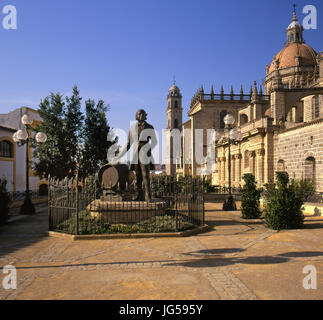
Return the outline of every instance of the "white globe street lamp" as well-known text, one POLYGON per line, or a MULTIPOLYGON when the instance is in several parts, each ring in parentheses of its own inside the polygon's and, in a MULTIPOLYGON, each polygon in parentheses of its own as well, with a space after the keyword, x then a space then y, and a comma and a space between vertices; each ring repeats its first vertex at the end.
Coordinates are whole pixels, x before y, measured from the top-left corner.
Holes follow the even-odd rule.
POLYGON ((47 135, 45 133, 41 132, 40 132, 36 134, 35 138, 37 143, 45 143, 47 140, 47 135))
POLYGON ((21 122, 25 125, 31 125, 33 123, 33 119, 27 114, 26 114, 21 118, 21 122))
MULTIPOLYGON (((35 209, 30 198, 29 181, 29 144, 33 140, 29 132, 31 132, 33 120, 29 115, 25 114, 21 119, 22 124, 25 126, 25 130, 20 129, 13 134, 13 140, 20 146, 26 145, 26 192, 24 204, 21 208, 20 214, 26 215, 35 214, 35 209)), ((47 142, 47 137, 45 133, 40 132, 35 135, 35 141, 40 144, 47 142)))
POLYGON ((241 140, 242 142, 243 137, 242 133, 235 128, 233 127, 236 122, 236 121, 235 117, 231 114, 227 114, 224 118, 224 120, 225 126, 228 131, 227 138, 225 135, 221 138, 220 134, 216 132, 214 136, 215 140, 215 141, 219 141, 223 143, 228 143, 228 166, 229 176, 228 174, 229 180, 229 195, 223 206, 223 210, 226 211, 235 211, 236 207, 233 196, 232 197, 231 176, 231 145, 234 144, 238 144, 241 140))
POLYGON ((15 143, 19 143, 20 141, 20 140, 17 135, 17 133, 16 131, 13 135, 13 139, 15 143))
POLYGON ((16 133, 16 136, 19 141, 23 141, 28 139, 28 134, 26 130, 20 130, 22 129, 18 130, 16 133))
POLYGON ((225 125, 229 126, 233 126, 234 125, 236 120, 235 119, 233 115, 231 114, 227 114, 224 119, 224 121, 225 125))

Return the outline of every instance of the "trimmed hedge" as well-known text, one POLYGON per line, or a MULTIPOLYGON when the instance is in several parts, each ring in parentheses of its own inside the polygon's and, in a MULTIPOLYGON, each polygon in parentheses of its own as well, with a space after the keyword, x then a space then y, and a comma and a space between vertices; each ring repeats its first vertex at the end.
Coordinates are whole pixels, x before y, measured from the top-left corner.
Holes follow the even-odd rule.
POLYGON ((241 209, 242 213, 242 217, 245 219, 257 219, 261 217, 260 205, 261 189, 258 189, 257 186, 255 178, 256 177, 252 174, 245 174, 243 177, 245 184, 242 189, 241 194, 242 205, 241 209))
POLYGON ((277 184, 271 184, 266 186, 265 203, 265 219, 267 227, 275 230, 292 229, 298 229, 303 227, 304 221, 304 216, 302 210, 307 197, 314 191, 314 186, 309 182, 305 180, 300 181, 290 180, 287 172, 276 172, 277 184))

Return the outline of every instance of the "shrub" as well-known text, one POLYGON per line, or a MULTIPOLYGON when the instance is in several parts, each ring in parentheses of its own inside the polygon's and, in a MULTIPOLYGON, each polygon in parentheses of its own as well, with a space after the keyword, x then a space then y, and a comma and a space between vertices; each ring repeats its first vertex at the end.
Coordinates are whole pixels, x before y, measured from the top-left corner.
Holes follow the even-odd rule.
POLYGON ((185 177, 181 176, 177 177, 171 176, 153 176, 151 180, 151 185, 153 197, 158 197, 156 198, 178 194, 190 194, 199 193, 203 182, 205 191, 205 181, 198 177, 193 177, 187 176, 185 177))
POLYGON ((10 200, 9 195, 6 188, 7 184, 7 182, 5 179, 1 179, 0 177, 0 225, 2 225, 6 223, 8 219, 9 203, 10 200))
POLYGON ((216 192, 216 187, 212 185, 212 180, 210 179, 206 179, 204 182, 204 192, 207 193, 212 193, 216 192))
POLYGON ((298 196, 300 196, 303 200, 305 202, 314 194, 315 190, 313 183, 307 180, 292 180, 291 183, 293 185, 298 196))
POLYGON ((302 210, 303 205, 309 194, 313 192, 314 186, 309 182, 304 180, 298 181, 293 180, 289 182, 289 176, 287 172, 276 172, 277 183, 268 185, 265 196, 265 219, 267 227, 275 230, 292 229, 297 229, 302 227, 304 222, 304 216, 302 210))
POLYGON ((242 217, 245 219, 256 219, 260 217, 261 216, 260 205, 260 200, 261 190, 257 188, 255 177, 254 175, 250 174, 245 174, 243 177, 245 184, 241 191, 242 201, 242 207, 241 209, 242 213, 242 217))

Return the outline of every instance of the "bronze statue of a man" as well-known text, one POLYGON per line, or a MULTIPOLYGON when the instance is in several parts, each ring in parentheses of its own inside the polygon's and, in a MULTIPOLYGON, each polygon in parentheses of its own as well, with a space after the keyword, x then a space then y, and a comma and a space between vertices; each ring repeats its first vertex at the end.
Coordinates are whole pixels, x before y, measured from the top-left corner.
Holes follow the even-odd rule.
POLYGON ((146 122, 147 118, 147 114, 144 109, 139 109, 136 114, 137 123, 130 128, 130 130, 126 147, 117 155, 119 159, 125 155, 130 149, 132 145, 134 146, 133 153, 133 158, 131 162, 130 170, 135 171, 136 175, 137 186, 138 194, 137 201, 151 201, 150 174, 150 170, 155 170, 154 161, 152 155, 152 151, 157 144, 157 138, 153 126, 146 122))

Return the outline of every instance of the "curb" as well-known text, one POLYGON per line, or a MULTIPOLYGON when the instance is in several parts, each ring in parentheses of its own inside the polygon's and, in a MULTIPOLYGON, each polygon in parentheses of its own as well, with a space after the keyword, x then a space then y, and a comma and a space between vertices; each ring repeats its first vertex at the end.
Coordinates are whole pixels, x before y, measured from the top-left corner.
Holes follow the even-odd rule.
POLYGON ((6 224, 10 224, 15 222, 18 221, 19 221, 27 217, 30 217, 27 215, 18 215, 20 216, 16 216, 9 218, 9 219, 6 224))
POLYGON ((131 239, 154 238, 165 238, 186 237, 207 232, 212 229, 210 226, 207 225, 190 230, 181 232, 169 233, 149 233, 143 234, 145 233, 137 234, 113 234, 91 235, 73 235, 52 231, 48 231, 48 236, 53 237, 74 241, 89 240, 102 240, 125 239, 131 239))

